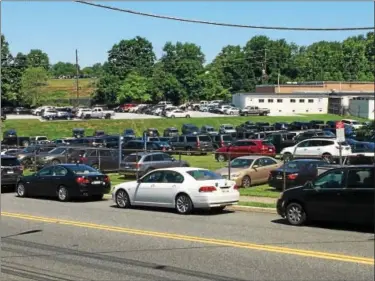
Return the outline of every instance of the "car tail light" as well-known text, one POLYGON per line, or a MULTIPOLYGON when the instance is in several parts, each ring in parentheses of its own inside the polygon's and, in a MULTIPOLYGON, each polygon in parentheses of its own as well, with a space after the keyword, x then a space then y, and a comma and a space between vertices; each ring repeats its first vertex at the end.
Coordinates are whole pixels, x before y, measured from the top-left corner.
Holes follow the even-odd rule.
POLYGON ((296 173, 292 174, 290 174, 286 177, 291 180, 295 180, 297 178, 298 174, 296 173))
POLYGON ((91 182, 86 178, 84 177, 78 177, 77 179, 76 177, 76 182, 79 184, 87 184, 91 182))
POLYGON ((166 151, 166 147, 163 147, 162 150, 163 152, 166 151))
POLYGON ((135 165, 138 170, 140 168, 142 164, 138 163, 135 164, 137 165, 135 165))
POLYGON ((198 148, 199 146, 200 148, 200 141, 198 140, 196 144, 198 148))
POLYGON ((110 177, 106 175, 105 177, 104 175, 104 182, 109 183, 110 181, 110 177))
POLYGON ((237 184, 236 183, 233 187, 233 189, 238 190, 239 188, 237 184))
POLYGON ((224 147, 225 146, 223 141, 221 141, 220 144, 221 147, 224 147))
POLYGON ((80 157, 79 161, 82 163, 86 162, 87 160, 87 158, 85 157, 80 157))
POLYGON ((202 186, 201 188, 200 186, 199 192, 212 192, 217 190, 215 186, 202 186))

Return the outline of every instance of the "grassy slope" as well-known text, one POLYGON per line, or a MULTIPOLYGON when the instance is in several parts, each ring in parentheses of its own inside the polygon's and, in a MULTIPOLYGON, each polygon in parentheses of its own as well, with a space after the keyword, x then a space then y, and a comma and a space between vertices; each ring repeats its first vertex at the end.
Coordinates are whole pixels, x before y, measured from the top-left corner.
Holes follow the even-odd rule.
MULTIPOLYGON (((41 89, 41 93, 42 99, 46 100, 53 99, 61 99, 76 98, 76 79, 50 79, 47 86, 46 86, 41 89)), ((80 97, 90 97, 92 93, 93 93, 95 89, 94 85, 95 79, 79 79, 79 85, 80 89, 79 90, 80 97)))
POLYGON ((142 134, 143 130, 149 127, 156 127, 161 134, 165 128, 174 126, 180 129, 183 123, 191 123, 200 127, 203 125, 211 125, 217 128, 222 124, 229 123, 234 125, 238 125, 248 120, 255 122, 259 121, 271 123, 285 121, 284 122, 318 120, 336 120, 343 119, 338 115, 309 115, 298 117, 289 116, 287 117, 224 117, 202 118, 180 119, 145 119, 123 120, 100 120, 78 121, 71 121, 41 122, 38 120, 6 120, 2 125, 3 130, 12 128, 17 130, 20 136, 45 135, 50 138, 66 137, 70 137, 72 133, 72 129, 78 127, 86 128, 86 136, 93 135, 94 130, 99 129, 104 130, 110 134, 115 134, 122 133, 125 128, 133 128, 137 134, 142 134))

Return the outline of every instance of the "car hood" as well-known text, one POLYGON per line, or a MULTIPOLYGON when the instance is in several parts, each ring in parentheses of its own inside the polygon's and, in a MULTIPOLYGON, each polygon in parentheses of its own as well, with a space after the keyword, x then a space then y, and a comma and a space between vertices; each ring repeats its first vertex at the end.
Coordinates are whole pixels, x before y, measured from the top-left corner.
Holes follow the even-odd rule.
POLYGON ((133 188, 137 186, 138 184, 138 182, 136 181, 131 181, 127 182, 121 183, 115 186, 113 191, 113 195, 119 188, 123 188, 125 189, 129 188, 133 188))
MULTIPOLYGON (((219 169, 214 172, 221 175, 228 175, 228 167, 224 167, 224 168, 219 169)), ((231 168, 231 174, 240 172, 246 169, 244 168, 231 168)))

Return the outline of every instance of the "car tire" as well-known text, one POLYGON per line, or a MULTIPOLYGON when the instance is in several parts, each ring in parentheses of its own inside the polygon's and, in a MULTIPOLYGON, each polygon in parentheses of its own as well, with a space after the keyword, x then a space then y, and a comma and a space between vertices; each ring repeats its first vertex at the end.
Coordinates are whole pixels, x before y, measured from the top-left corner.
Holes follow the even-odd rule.
POLYGON ((177 196, 175 202, 175 208, 177 213, 182 215, 186 215, 190 214, 193 210, 193 204, 190 198, 187 194, 182 193, 177 196))
POLYGON ((331 154, 327 153, 325 153, 322 155, 322 159, 329 163, 332 163, 333 162, 333 158, 331 154))
POLYGON ((295 202, 291 202, 293 203, 288 204, 286 208, 286 213, 285 213, 287 221, 292 225, 296 226, 300 226, 306 223, 307 219, 307 216, 305 211, 301 204, 295 202))
POLYGON ((64 186, 60 186, 58 189, 57 194, 58 200, 61 202, 65 202, 69 200, 69 193, 66 187, 64 186))
POLYGON ((26 197, 27 195, 26 189, 25 185, 21 182, 20 181, 17 185, 16 190, 17 196, 20 197, 26 197))
POLYGON ((248 176, 244 176, 241 183, 241 186, 245 188, 249 188, 251 185, 251 178, 248 176))
POLYGON ((224 154, 218 154, 216 158, 217 161, 220 162, 224 162, 228 159, 227 158, 224 154))
POLYGON ((282 160, 284 161, 288 161, 292 160, 293 157, 291 153, 287 152, 282 155, 282 160))
POLYGON ((126 191, 122 189, 120 189, 116 192, 115 197, 115 201, 118 208, 129 208, 131 206, 130 203, 129 197, 126 191))

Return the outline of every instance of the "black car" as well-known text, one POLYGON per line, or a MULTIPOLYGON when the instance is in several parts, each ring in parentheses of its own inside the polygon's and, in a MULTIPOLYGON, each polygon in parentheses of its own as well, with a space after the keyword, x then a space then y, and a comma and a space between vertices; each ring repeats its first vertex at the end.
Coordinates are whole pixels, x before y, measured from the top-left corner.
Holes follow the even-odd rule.
POLYGON ((284 180, 284 171, 286 178, 285 176, 286 189, 302 185, 309 181, 313 180, 318 174, 318 166, 326 166, 329 164, 325 161, 316 159, 296 159, 298 160, 289 161, 279 168, 271 171, 269 176, 268 181, 269 186, 274 188, 278 190, 283 190, 284 180))
POLYGON ((303 132, 294 138, 297 143, 302 141, 306 139, 315 138, 336 138, 335 134, 327 130, 310 130, 303 132))
POLYGON ((82 128, 74 128, 72 131, 72 136, 75 138, 81 138, 85 136, 85 130, 82 128))
POLYGON ((59 201, 67 201, 75 197, 91 197, 98 200, 103 198, 104 194, 109 193, 111 189, 111 185, 110 178, 106 175, 93 168, 86 165, 78 164, 59 164, 61 165, 48 166, 29 176, 25 176, 20 178, 17 184, 16 191, 19 197, 35 196, 52 197, 57 197, 59 201))
POLYGON ((1 155, 1 186, 11 186, 15 187, 19 178, 23 175, 23 168, 19 160, 14 156, 5 155, 1 155))
POLYGON ((183 135, 192 134, 196 134, 200 132, 200 130, 196 125, 190 124, 183 124, 181 131, 183 135))
POLYGON ((126 137, 130 137, 134 138, 136 137, 135 132, 133 129, 129 128, 127 129, 125 129, 123 133, 123 136, 126 137))
POLYGON ((166 128, 163 133, 163 136, 166 137, 174 137, 179 135, 178 129, 174 127, 168 127, 170 128, 166 128))
POLYGON ((146 135, 148 137, 158 137, 160 136, 159 131, 155 128, 150 128, 146 129, 143 133, 143 135, 146 135))
POLYGON ((289 124, 289 130, 307 130, 311 128, 312 127, 310 123, 308 122, 303 122, 295 121, 289 124))
POLYGON ((95 130, 93 136, 94 137, 98 137, 105 136, 106 135, 105 131, 101 130, 95 130))
POLYGON ((286 122, 277 122, 273 124, 273 125, 276 131, 277 130, 288 130, 289 128, 289 124, 286 122))
POLYGON ((302 225, 308 221, 333 221, 359 224, 374 225, 374 165, 357 165, 355 166, 345 166, 331 169, 319 175, 315 180, 306 182, 305 185, 289 189, 283 192, 277 203, 277 211, 279 215, 287 219, 288 222, 293 225, 302 225))

